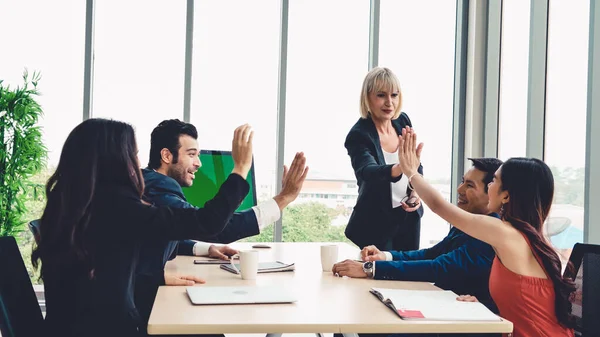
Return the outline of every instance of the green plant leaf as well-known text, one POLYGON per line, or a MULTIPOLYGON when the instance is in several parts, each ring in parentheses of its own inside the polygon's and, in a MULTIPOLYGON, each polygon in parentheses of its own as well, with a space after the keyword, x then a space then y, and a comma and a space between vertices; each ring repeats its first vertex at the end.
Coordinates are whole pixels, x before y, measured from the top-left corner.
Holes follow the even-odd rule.
POLYGON ((41 78, 41 73, 34 71, 31 75, 26 68, 23 74, 23 86, 18 86, 14 89, 7 86, 0 79, 0 236, 15 236, 23 232, 24 224, 32 218, 28 211, 31 200, 39 200, 43 190, 40 183, 30 180, 44 168, 47 155, 47 150, 42 141, 42 134, 41 129, 37 124, 43 113, 42 108, 36 100, 39 95, 37 87, 41 78))

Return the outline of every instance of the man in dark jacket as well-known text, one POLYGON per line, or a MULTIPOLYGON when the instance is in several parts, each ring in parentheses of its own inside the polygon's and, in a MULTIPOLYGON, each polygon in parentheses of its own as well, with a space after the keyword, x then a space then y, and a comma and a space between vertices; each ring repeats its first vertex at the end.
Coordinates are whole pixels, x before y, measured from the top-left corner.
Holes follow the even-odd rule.
MULTIPOLYGON (((334 265, 333 272, 340 276, 357 277, 371 277, 375 279, 388 280, 417 281, 432 282, 437 286, 446 290, 451 290, 459 295, 464 294, 474 295, 491 310, 497 313, 497 309, 490 296, 488 284, 491 265, 495 254, 491 246, 464 233, 458 229, 453 227, 443 240, 431 248, 420 250, 403 252, 399 251, 383 252, 373 246, 365 247, 361 253, 365 263, 347 260, 334 265)), ((495 172, 502 164, 501 160, 489 158, 471 159, 473 166, 466 172, 458 189, 458 206, 464 210, 476 214, 488 214, 492 216, 499 216, 488 211, 488 185, 491 181, 495 172)))
MULTIPOLYGON (((196 172, 201 165, 199 158, 198 136, 196 128, 191 124, 174 119, 161 122, 152 132, 150 153, 148 167, 142 170, 145 183, 144 200, 158 206, 168 206, 176 208, 195 208, 185 198, 181 187, 191 187, 196 172)), ((145 244, 141 248, 136 274, 135 299, 138 310, 143 319, 148 320, 157 290, 159 285, 191 285, 202 280, 192 275, 176 275, 163 272, 165 264, 177 255, 186 255, 207 256, 225 259, 238 252, 227 246, 219 246, 209 243, 189 240, 183 241, 161 240, 145 244)), ((210 239, 210 242, 227 243, 259 234, 261 229, 280 219, 282 210, 298 196, 308 171, 303 153, 297 153, 289 169, 285 166, 281 192, 273 198, 245 211, 235 213, 222 232, 210 239)))

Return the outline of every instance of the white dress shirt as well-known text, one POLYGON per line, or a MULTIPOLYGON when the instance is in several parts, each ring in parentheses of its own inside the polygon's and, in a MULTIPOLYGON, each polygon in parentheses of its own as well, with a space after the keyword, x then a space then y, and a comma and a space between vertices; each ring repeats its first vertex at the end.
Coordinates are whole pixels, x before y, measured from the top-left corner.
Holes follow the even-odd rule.
MULTIPOLYGON (((408 177, 404 173, 399 181, 390 183, 391 184, 392 202, 392 208, 401 207, 401 200, 407 195, 408 177)), ((386 164, 393 165, 399 163, 398 150, 396 152, 392 153, 387 152, 382 148, 386 164)))

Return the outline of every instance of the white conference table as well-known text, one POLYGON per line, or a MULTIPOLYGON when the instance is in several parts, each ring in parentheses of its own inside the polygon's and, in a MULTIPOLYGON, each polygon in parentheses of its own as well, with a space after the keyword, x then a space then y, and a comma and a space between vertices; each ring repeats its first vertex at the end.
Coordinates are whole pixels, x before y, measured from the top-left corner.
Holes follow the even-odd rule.
MULTIPOLYGON (((289 304, 223 305, 196 306, 191 304, 184 287, 170 286, 160 286, 148 324, 148 331, 150 335, 171 334, 256 333, 343 333, 348 336, 357 333, 511 333, 513 326, 511 322, 504 320, 497 322, 461 322, 455 321, 441 322, 409 321, 401 319, 369 292, 371 287, 426 290, 440 289, 430 283, 357 279, 335 277, 331 272, 323 272, 320 263, 320 243, 268 243, 272 248, 259 250, 259 262, 275 261, 294 262, 297 269, 293 272, 259 274, 254 281, 242 280, 240 276, 220 269, 219 265, 194 265, 195 257, 179 256, 166 266, 167 272, 196 275, 205 279, 207 284, 197 286, 283 285, 295 290, 299 301, 289 304)), ((339 259, 357 259, 359 250, 345 243, 339 243, 339 259)), ((232 247, 242 250, 251 248, 252 243, 233 243, 232 247)))

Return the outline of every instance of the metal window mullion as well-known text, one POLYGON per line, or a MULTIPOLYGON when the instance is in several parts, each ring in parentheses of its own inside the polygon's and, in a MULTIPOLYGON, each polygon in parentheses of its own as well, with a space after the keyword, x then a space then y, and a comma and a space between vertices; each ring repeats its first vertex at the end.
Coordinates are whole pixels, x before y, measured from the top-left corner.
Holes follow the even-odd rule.
POLYGON ((467 48, 467 81, 464 136, 464 155, 463 160, 467 166, 469 165, 465 157, 481 157, 483 151, 482 147, 484 134, 483 119, 485 99, 486 59, 487 19, 488 19, 487 10, 488 6, 487 2, 479 1, 471 1, 469 5, 468 41, 467 48))
POLYGON ((187 0, 186 21, 186 29, 185 52, 184 86, 183 119, 184 121, 189 123, 191 119, 191 90, 192 82, 193 44, 194 22, 194 0, 187 0))
POLYGON ((549 0, 531 0, 530 33, 529 45, 528 84, 527 115, 527 127, 526 156, 540 159, 544 158, 545 115, 546 93, 547 44, 548 20, 548 14, 549 0))
POLYGON ((369 49, 368 70, 378 66, 379 50, 379 41, 380 19, 380 0, 370 0, 370 9, 369 32, 369 49))
POLYGON ((600 8, 596 0, 590 0, 590 21, 588 61, 587 113, 586 128, 586 146, 584 208, 584 242, 594 244, 600 244, 600 208, 596 205, 600 205, 600 133, 596 131, 600 129, 600 8), (595 134, 592 130, 596 130, 595 134))
POLYGON ((94 0, 86 0, 85 40, 84 49, 84 68, 83 101, 82 120, 90 119, 93 115, 92 110, 92 102, 94 56, 93 49, 94 51, 94 23, 95 17, 94 12, 94 0))
POLYGON ((497 158, 498 154, 499 116, 500 82, 501 39, 502 25, 502 1, 489 1, 487 10, 486 59, 485 82, 483 119, 483 157, 497 158))
MULTIPOLYGON (((283 175, 283 171, 285 148, 285 123, 286 101, 287 67, 288 28, 289 18, 289 0, 281 0, 281 7, 280 34, 278 82, 277 131, 277 137, 276 142, 277 146, 276 153, 276 193, 280 192, 282 187, 281 183, 283 175)), ((282 223, 283 216, 275 223, 274 230, 274 242, 282 242, 282 223)))
MULTIPOLYGON (((453 122, 452 157, 451 186, 457 186, 464 172, 465 121, 466 105, 467 65, 468 28, 469 6, 469 0, 457 0, 457 4, 455 38, 455 58, 454 77, 453 122)), ((451 189, 451 201, 457 200, 456 189, 451 189)))

